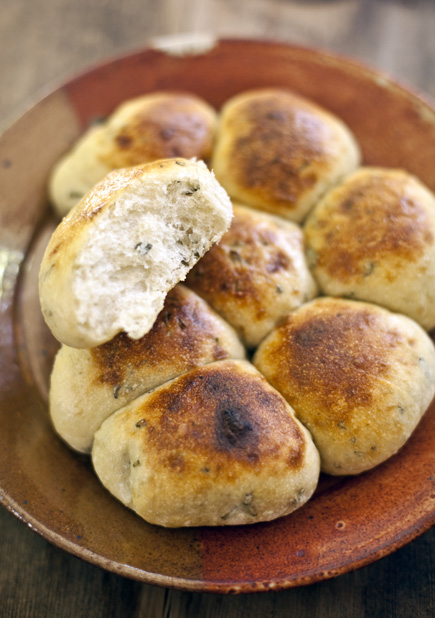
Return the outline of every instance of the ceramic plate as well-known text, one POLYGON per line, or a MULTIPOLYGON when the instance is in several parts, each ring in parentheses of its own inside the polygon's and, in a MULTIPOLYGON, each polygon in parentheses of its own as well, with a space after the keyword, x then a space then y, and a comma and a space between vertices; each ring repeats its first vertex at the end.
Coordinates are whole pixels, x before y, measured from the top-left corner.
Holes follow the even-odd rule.
POLYGON ((365 164, 405 167, 435 191, 435 113, 430 104, 379 74, 348 61, 316 51, 257 41, 223 40, 201 54, 179 56, 151 49, 110 62, 65 84, 31 109, 0 139, 0 498, 6 507, 52 543, 96 565, 141 581, 189 590, 228 592, 280 589, 321 580, 367 564, 395 550, 428 529, 435 522, 435 410, 429 410, 413 436, 399 454, 380 467, 359 477, 333 481, 324 476, 313 499, 297 512, 273 522, 243 527, 178 529, 172 530, 149 525, 112 498, 100 485, 87 458, 73 453, 53 434, 46 409, 49 374, 56 344, 43 323, 38 303, 37 277, 41 256, 55 223, 46 198, 46 179, 53 164, 91 122, 111 112, 122 100, 158 89, 184 89, 196 93, 218 107, 232 95, 252 87, 275 86, 290 87, 336 113, 351 126, 361 145, 365 164))

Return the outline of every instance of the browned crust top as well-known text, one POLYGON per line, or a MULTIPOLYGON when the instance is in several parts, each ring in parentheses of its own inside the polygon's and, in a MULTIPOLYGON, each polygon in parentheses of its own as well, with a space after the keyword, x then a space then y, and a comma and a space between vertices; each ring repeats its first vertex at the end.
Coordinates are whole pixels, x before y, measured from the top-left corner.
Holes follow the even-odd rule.
POLYGON ((214 136, 214 121, 209 111, 204 109, 204 104, 196 97, 180 94, 172 94, 149 102, 128 121, 112 136, 113 142, 113 149, 101 158, 110 167, 117 168, 131 166, 156 159, 180 157, 188 158, 195 157, 206 160, 210 157, 214 136))
POLYGON ((364 304, 338 300, 315 301, 288 316, 286 320, 275 332, 273 341, 264 348, 259 367, 263 368, 270 381, 298 411, 300 405, 311 412, 311 421, 314 426, 335 428, 339 422, 345 423, 355 410, 363 408, 370 410, 373 406, 377 379, 388 380, 391 367, 392 352, 405 342, 404 336, 394 327, 390 327, 383 312, 374 311, 364 304), (322 414, 321 410, 329 412, 322 414))
POLYGON ((231 173, 239 185, 253 191, 265 201, 271 201, 294 208, 299 198, 308 191, 317 183, 322 172, 330 167, 331 157, 335 157, 337 137, 325 117, 316 107, 289 93, 279 91, 253 98, 244 102, 229 112, 223 128, 234 136, 229 154, 231 173))
POLYGON ((283 228, 266 216, 235 207, 232 224, 219 243, 211 248, 191 271, 187 278, 188 285, 215 306, 234 305, 241 309, 249 308, 250 312, 255 314, 258 320, 265 315, 264 297, 272 292, 278 294, 283 291, 276 283, 275 278, 284 272, 295 274, 295 267, 291 254, 286 248, 298 246, 303 251, 303 237, 300 229, 283 223, 283 228))
POLYGON ((231 476, 231 469, 227 463, 232 461, 243 467, 260 469, 272 460, 284 461, 290 468, 297 469, 303 465, 305 446, 305 436, 291 415, 286 403, 279 394, 272 390, 262 376, 246 372, 232 361, 225 361, 193 370, 147 398, 143 408, 136 411, 135 418, 141 417, 135 426, 144 433, 144 450, 152 449, 164 466, 186 472, 192 459, 207 459, 210 463, 208 472, 222 474, 225 469, 231 476))
POLYGON ((400 268, 402 264, 416 262, 429 245, 433 245, 434 239, 427 210, 415 195, 415 191, 409 192, 409 175, 397 173, 392 174, 388 172, 370 172, 364 175, 359 174, 333 193, 330 201, 325 203, 325 208, 318 217, 314 216, 314 223, 311 227, 311 233, 322 237, 322 247, 318 250, 315 265, 323 270, 334 279, 346 283, 353 279, 366 277, 372 273, 382 260, 384 274, 390 281, 400 276, 400 268))
POLYGON ((152 328, 145 336, 137 340, 130 339, 125 333, 120 333, 107 343, 90 350, 93 365, 96 369, 95 382, 107 384, 119 389, 132 373, 144 367, 152 371, 159 367, 175 366, 183 370, 188 370, 200 364, 206 355, 212 361, 228 358, 230 353, 221 339, 225 325, 219 326, 217 319, 206 304, 192 292, 181 286, 177 286, 167 294, 164 306, 152 328))

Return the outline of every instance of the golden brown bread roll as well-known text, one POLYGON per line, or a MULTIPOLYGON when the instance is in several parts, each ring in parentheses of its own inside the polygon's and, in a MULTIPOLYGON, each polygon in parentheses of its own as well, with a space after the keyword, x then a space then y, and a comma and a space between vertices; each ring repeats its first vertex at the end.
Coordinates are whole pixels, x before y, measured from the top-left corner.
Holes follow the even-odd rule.
POLYGON ((322 470, 327 473, 340 475, 357 474, 379 464, 398 451, 409 437, 432 400, 435 390, 435 355, 433 342, 415 321, 370 304, 341 299, 319 298, 290 313, 286 320, 263 341, 254 356, 254 364, 293 407, 298 418, 309 430, 320 453, 322 470))
POLYGON ((295 224, 278 217, 235 204, 232 224, 219 243, 210 249, 187 276, 187 284, 210 303, 237 331, 248 347, 255 347, 272 329, 281 317, 316 295, 317 288, 305 262, 303 235, 301 229, 295 224))
POLYGON ((233 213, 229 197, 203 162, 178 158, 164 160, 114 171, 98 184, 61 222, 54 232, 45 251, 40 270, 39 291, 41 306, 45 320, 56 338, 70 347, 91 348, 110 340, 119 332, 125 331, 131 338, 140 338, 150 330, 163 305, 167 292, 186 277, 187 273, 213 243, 218 241, 230 225, 233 213))
POLYGON ((92 452, 94 468, 102 483, 120 500, 149 522, 167 527, 244 524, 269 520, 292 512, 310 498, 316 486, 319 473, 319 456, 308 432, 296 419, 292 410, 285 401, 247 361, 219 361, 194 370, 159 387, 155 391, 144 395, 108 418, 96 434, 92 452))
POLYGON ((154 92, 125 102, 116 109, 105 123, 92 127, 78 140, 73 149, 62 158, 53 170, 49 184, 49 191, 52 202, 59 215, 63 216, 98 182, 114 169, 128 167, 161 159, 181 157, 188 159, 194 157, 208 161, 210 157, 215 132, 216 118, 216 111, 202 99, 190 93, 176 92, 154 92))
POLYGON ((298 222, 302 221, 309 211, 324 192, 358 165, 360 157, 358 145, 350 131, 343 122, 330 113, 304 98, 284 89, 271 88, 247 91, 228 100, 222 108, 212 160, 212 166, 218 179, 226 189, 232 198, 245 204, 269 211, 298 222))
MULTIPOLYGON (((426 328, 435 327, 434 195, 404 171, 363 168, 351 174, 359 162, 359 149, 349 129, 330 113, 291 92, 273 88, 243 93, 228 101, 222 110, 217 143, 212 163, 218 178, 233 197, 267 213, 236 204, 232 226, 219 243, 206 253, 188 277, 188 284, 208 301, 239 333, 247 347, 254 348, 267 336, 254 355, 254 363, 272 385, 244 359, 245 352, 232 328, 191 291, 178 284, 170 293, 151 331, 135 341, 122 332, 103 345, 85 351, 63 346, 56 359, 50 391, 51 414, 58 433, 76 450, 89 452, 96 431, 92 454, 94 467, 104 485, 119 499, 149 522, 165 526, 222 525, 262 522, 290 513, 312 497, 320 468, 330 474, 357 474, 376 466, 398 451, 417 425, 435 393, 435 353, 432 341, 414 321, 371 304, 326 297, 300 306, 315 295, 317 288, 304 260, 302 230, 282 217, 301 223, 314 206, 304 228, 312 269, 325 295, 349 295, 407 313, 426 328)), ((164 157, 210 157, 217 113, 190 95, 158 93, 125 103, 103 126, 92 128, 52 175, 51 194, 61 214, 110 170, 164 157)), ((123 309, 110 294, 95 301, 93 318, 80 324, 80 310, 70 294, 78 286, 63 276, 74 264, 77 238, 102 209, 85 207, 69 234, 57 236, 41 272, 42 287, 50 279, 49 290, 42 294, 45 315, 57 334, 73 331, 73 345, 97 345, 99 318, 116 306, 110 329, 123 309), (67 258, 57 259, 67 245, 67 258)), ((209 221, 207 208, 190 220, 187 209, 170 211, 180 198, 196 203, 198 188, 191 178, 166 178, 165 209, 169 228, 187 233, 178 239, 160 229, 152 242, 137 240, 132 253, 121 251, 114 260, 127 257, 119 275, 109 277, 111 284, 131 278, 132 256, 145 258, 162 239, 161 266, 152 276, 158 282, 174 269, 167 254, 187 243, 191 252, 180 261, 188 270, 203 251, 191 246, 194 220, 209 221)), ((104 210, 108 190, 117 203, 125 178, 135 179, 135 170, 121 172, 119 185, 96 190, 104 210)), ((97 267, 83 286, 85 298, 99 280, 97 267)), ((111 256, 100 242, 101 266, 111 256)), ((127 213, 126 221, 145 197, 142 193, 127 213)), ((168 165, 198 166, 179 158, 168 165)), ((134 226, 127 226, 121 242, 130 239, 134 226)), ((219 194, 223 220, 226 200, 219 194)), ((154 233, 156 226, 145 226, 147 233, 154 233)), ((138 335, 134 319, 131 336, 138 335)))
POLYGON ((379 304, 413 318, 428 330, 435 327, 435 196, 413 176, 402 170, 368 167, 357 170, 324 197, 308 218, 304 229, 309 263, 322 291, 329 296, 346 296, 379 304))
POLYGON ((244 349, 232 328, 192 291, 180 284, 168 293, 164 306, 150 332, 139 340, 132 340, 124 333, 118 334, 113 340, 93 349, 78 349, 62 346, 56 357, 51 377, 50 392, 50 413, 56 431, 70 446, 79 451, 90 452, 94 434, 105 418, 143 393, 197 366, 227 358, 245 358, 244 349))

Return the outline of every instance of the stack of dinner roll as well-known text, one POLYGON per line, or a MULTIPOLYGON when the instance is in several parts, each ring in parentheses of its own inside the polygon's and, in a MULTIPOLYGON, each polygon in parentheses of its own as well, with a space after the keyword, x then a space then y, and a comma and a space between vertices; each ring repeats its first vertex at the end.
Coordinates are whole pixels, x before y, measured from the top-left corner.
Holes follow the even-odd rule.
POLYGON ((428 188, 404 170, 362 167, 359 147, 349 128, 330 112, 286 89, 266 88, 236 94, 218 111, 192 93, 156 92, 124 103, 105 121, 89 129, 56 166, 49 180, 49 193, 56 212, 64 217, 49 242, 40 269, 40 299, 44 318, 61 345, 53 367, 50 389, 50 414, 57 433, 76 451, 90 453, 98 478, 112 494, 150 523, 169 527, 244 524, 270 520, 293 512, 313 496, 320 474, 356 475, 382 463, 404 446, 435 395, 435 348, 426 331, 435 327, 435 198, 428 188))

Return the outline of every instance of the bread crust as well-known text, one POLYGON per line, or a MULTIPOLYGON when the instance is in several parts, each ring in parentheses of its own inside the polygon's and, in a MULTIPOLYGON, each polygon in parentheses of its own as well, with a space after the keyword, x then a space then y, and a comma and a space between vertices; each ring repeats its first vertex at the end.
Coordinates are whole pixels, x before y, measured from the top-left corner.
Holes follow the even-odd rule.
POLYGON ((217 118, 216 111, 202 99, 190 93, 164 91, 147 94, 124 102, 104 121, 96 126, 91 126, 54 168, 49 180, 49 193, 52 204, 59 215, 64 216, 96 184, 114 169, 134 166, 160 159, 181 157, 189 159, 194 157, 208 161, 211 155, 217 118))
POLYGON ((237 204, 233 204, 234 217, 230 228, 221 239, 198 263, 189 274, 186 281, 189 286, 204 298, 235 328, 246 345, 250 348, 257 346, 283 316, 316 295, 317 287, 307 267, 304 254, 304 241, 301 229, 293 222, 237 204))
POLYGON ((217 177, 233 199, 245 204, 274 213, 298 222, 302 221, 320 196, 329 188, 358 165, 360 158, 359 148, 349 129, 335 116, 302 97, 284 89, 266 88, 244 92, 227 101, 221 110, 215 147, 213 152, 212 165, 217 177))
POLYGON ((323 293, 332 296, 346 296, 378 304, 411 317, 428 330, 435 328, 435 196, 417 179, 405 171, 385 168, 364 167, 349 175, 344 181, 325 196, 310 215, 304 227, 308 261, 323 293))
POLYGON ((149 522, 170 527, 184 526, 245 524, 268 520, 288 513, 299 507, 312 495, 318 480, 319 468, 318 454, 307 431, 295 418, 293 412, 284 400, 247 361, 219 361, 190 372, 145 395, 107 419, 96 434, 92 455, 94 467, 101 481, 112 493, 149 522))
POLYGON ((106 127, 106 151, 100 152, 99 157, 112 169, 134 166, 143 163, 161 159, 182 157, 187 159, 196 158, 207 162, 211 156, 218 113, 202 99, 190 93, 176 92, 154 92, 124 103, 109 118, 106 127))
POLYGON ((226 358, 245 358, 245 351, 232 328, 192 291, 180 284, 168 293, 164 306, 150 332, 139 340, 132 340, 124 333, 120 333, 111 341, 90 350, 78 349, 62 346, 56 357, 51 377, 50 392, 50 412, 54 427, 60 436, 74 449, 83 452, 90 452, 94 434, 105 418, 140 395, 198 366, 226 358))
POLYGON ((357 474, 378 465, 397 452, 409 437, 429 405, 435 393, 435 354, 433 342, 418 324, 406 317, 367 303, 325 297, 314 300, 291 313, 284 322, 269 335, 258 348, 253 361, 256 367, 287 400, 294 409, 298 418, 309 430, 320 453, 323 472, 339 475, 357 474))

